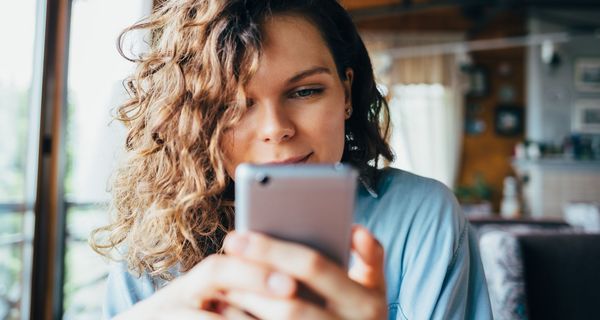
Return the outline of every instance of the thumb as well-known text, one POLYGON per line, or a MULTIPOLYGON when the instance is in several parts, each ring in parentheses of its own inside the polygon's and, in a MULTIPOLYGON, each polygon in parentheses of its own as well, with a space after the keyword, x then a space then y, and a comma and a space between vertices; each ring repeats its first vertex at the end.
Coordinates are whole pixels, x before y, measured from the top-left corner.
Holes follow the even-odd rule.
POLYGON ((372 234, 364 227, 355 224, 352 231, 352 245, 355 261, 349 272, 349 277, 353 280, 361 284, 366 287, 385 291, 384 260, 384 250, 382 246, 372 234))

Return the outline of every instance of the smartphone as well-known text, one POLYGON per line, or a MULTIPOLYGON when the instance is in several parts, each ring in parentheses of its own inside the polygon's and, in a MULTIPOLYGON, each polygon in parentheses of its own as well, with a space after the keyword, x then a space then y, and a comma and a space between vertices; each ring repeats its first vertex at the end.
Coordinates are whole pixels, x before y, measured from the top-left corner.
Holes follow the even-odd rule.
POLYGON ((235 230, 260 232, 276 238, 299 243, 315 249, 344 268, 348 268, 351 240, 351 232, 357 184, 357 171, 350 166, 342 164, 328 165, 258 165, 242 164, 237 167, 235 183, 235 230))

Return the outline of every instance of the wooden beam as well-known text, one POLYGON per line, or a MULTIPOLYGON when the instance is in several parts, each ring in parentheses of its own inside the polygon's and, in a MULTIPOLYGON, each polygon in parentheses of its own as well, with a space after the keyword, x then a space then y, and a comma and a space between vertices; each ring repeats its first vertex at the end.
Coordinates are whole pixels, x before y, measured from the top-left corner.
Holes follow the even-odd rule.
POLYGON ((72 0, 46 0, 46 18, 44 42, 44 53, 41 92, 38 172, 35 211, 35 230, 33 242, 33 256, 30 319, 39 320, 62 319, 63 295, 65 218, 64 202, 64 180, 65 156, 64 147, 65 143, 64 132, 66 113, 67 69, 70 16, 72 0))
POLYGON ((356 10, 360 9, 371 8, 379 6, 383 6, 394 5, 402 4, 403 0, 344 0, 340 3, 348 10, 356 10))

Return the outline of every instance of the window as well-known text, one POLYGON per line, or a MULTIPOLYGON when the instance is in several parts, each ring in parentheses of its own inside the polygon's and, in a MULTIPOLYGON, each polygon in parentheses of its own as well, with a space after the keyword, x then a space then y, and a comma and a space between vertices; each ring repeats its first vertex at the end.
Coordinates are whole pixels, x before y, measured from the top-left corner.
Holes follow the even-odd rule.
POLYGON ((124 141, 124 130, 119 122, 110 122, 114 110, 126 97, 122 82, 133 70, 134 66, 119 55, 116 49, 117 37, 124 28, 139 20, 150 12, 152 4, 150 0, 76 0, 72 2, 68 71, 68 109, 66 129, 66 141, 67 163, 65 182, 66 224, 65 278, 64 289, 64 319, 96 319, 100 317, 108 263, 89 248, 87 240, 91 230, 108 222, 107 204, 109 200, 107 189, 109 179, 124 141))
POLYGON ((0 12, 0 34, 3 44, 9 44, 0 51, 0 115, 0 201, 0 319, 28 318, 31 268, 32 261, 33 207, 34 200, 39 129, 39 99, 42 55, 41 51, 44 20, 44 9, 45 1, 30 0, 14 1, 0 12))

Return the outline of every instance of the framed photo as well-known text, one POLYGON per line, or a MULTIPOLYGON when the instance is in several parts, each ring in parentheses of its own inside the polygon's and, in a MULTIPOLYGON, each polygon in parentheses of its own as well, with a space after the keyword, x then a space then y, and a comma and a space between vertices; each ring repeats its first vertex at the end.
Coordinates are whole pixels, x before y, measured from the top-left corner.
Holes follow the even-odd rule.
POLYGON ((495 114, 494 125, 496 134, 503 136, 517 136, 522 134, 524 127, 524 112, 523 108, 519 106, 509 105, 501 105, 495 108, 495 114))
POLYGON ((576 101, 573 109, 573 113, 572 117, 573 121, 572 126, 572 131, 579 133, 600 133, 600 99, 581 99, 576 101))
POLYGON ((485 131, 486 127, 485 122, 482 118, 482 113, 483 111, 481 105, 476 103, 468 103, 466 107, 465 115, 466 115, 464 124, 465 126, 465 133, 468 135, 477 135, 481 134, 485 131))
POLYGON ((471 66, 463 69, 463 71, 467 74, 468 78, 468 89, 466 93, 468 97, 474 97, 474 98, 487 96, 489 91, 488 74, 487 70, 481 66, 471 66))
POLYGON ((574 72, 575 78, 575 86, 577 91, 588 92, 600 92, 600 58, 580 58, 575 61, 575 68, 574 72))

